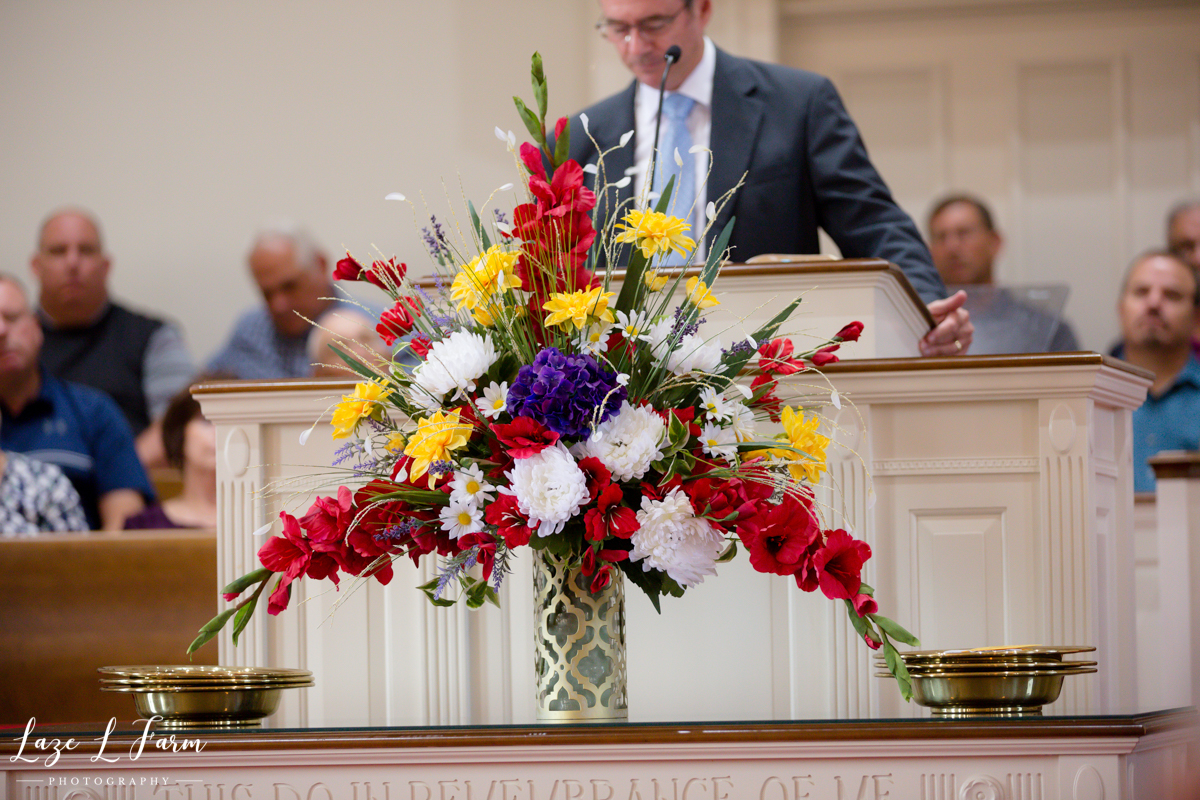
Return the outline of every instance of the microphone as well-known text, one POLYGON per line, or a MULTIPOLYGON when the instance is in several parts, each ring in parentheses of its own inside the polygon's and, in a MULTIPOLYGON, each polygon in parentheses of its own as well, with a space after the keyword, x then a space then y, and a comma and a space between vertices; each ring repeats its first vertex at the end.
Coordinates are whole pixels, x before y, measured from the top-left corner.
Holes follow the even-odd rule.
POLYGON ((647 186, 652 189, 654 181, 654 174, 657 163, 659 135, 661 126, 661 117, 665 92, 665 86, 671 66, 678 61, 682 54, 681 49, 678 45, 672 45, 665 51, 664 58, 666 64, 659 87, 660 95, 650 164, 648 169, 647 186))

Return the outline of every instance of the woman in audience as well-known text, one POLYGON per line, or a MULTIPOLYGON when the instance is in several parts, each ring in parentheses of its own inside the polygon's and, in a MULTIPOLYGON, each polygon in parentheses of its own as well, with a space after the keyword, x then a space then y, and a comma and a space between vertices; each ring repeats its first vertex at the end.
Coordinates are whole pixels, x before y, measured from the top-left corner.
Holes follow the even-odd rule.
POLYGON ((78 493, 63 472, 55 465, 33 460, 19 453, 0 451, 0 535, 33 534, 52 531, 85 531, 89 528, 78 493))
POLYGON ((142 512, 126 520, 125 529, 206 528, 214 528, 216 523, 216 436, 214 426, 201 415, 200 405, 191 395, 189 389, 185 389, 172 400, 162 419, 162 437, 168 463, 182 472, 182 490, 179 495, 147 508, 142 512))

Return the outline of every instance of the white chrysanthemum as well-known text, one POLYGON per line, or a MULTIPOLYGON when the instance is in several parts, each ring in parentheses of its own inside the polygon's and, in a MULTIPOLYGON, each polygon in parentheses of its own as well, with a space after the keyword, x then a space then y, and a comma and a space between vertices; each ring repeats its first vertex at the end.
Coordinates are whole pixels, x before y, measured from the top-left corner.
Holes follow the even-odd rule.
POLYGON ((710 386, 705 386, 700 393, 700 403, 701 407, 710 419, 721 421, 729 421, 732 415, 731 403, 725 399, 722 395, 710 386))
POLYGON ((490 338, 467 331, 458 331, 432 345, 424 361, 412 371, 414 400, 424 395, 426 399, 418 400, 423 407, 428 407, 430 397, 436 406, 447 393, 453 391, 457 394, 475 390, 476 382, 497 359, 497 354, 490 338))
POLYGON ((687 588, 703 582, 704 576, 716 574, 716 560, 726 547, 723 536, 704 519, 695 516, 687 495, 677 488, 660 502, 644 496, 636 517, 640 527, 631 537, 633 548, 629 557, 632 561, 642 560, 644 570, 657 569, 665 572, 682 587, 687 588))
POLYGON ((737 438, 733 430, 727 427, 721 427, 712 423, 708 423, 701 430, 700 439, 703 451, 710 456, 724 458, 732 464, 736 462, 737 450, 736 446, 737 438))
POLYGON ((665 319, 651 325, 646 329, 642 338, 650 345, 651 353, 661 361, 666 351, 666 346, 674 327, 674 321, 670 319, 665 319))
POLYGON ((668 356, 665 363, 667 369, 677 375, 684 375, 694 371, 710 373, 716 371, 721 359, 721 351, 719 338, 707 344, 701 336, 691 334, 681 338, 675 348, 668 356))
POLYGON ((476 507, 492 502, 495 498, 495 488, 490 484, 486 482, 482 469, 477 465, 473 465, 455 471, 451 484, 451 493, 450 498, 451 504, 457 502, 469 504, 476 507))
POLYGON ((593 355, 598 355, 606 350, 613 326, 603 322, 591 325, 580 331, 577 343, 581 353, 589 353, 593 355))
POLYGON ((516 460, 507 475, 521 512, 528 517, 531 526, 537 524, 537 533, 542 537, 559 532, 567 521, 574 517, 589 500, 586 477, 569 451, 559 443, 530 457, 516 460))
POLYGON ((499 383, 493 382, 485 388, 481 397, 475 400, 475 404, 482 414, 489 419, 495 419, 506 410, 508 382, 499 383))
POLYGON ((662 458, 660 446, 666 427, 662 419, 650 407, 632 406, 626 399, 618 413, 600 425, 587 440, 576 445, 575 450, 581 458, 591 456, 598 457, 618 481, 625 481, 642 478, 652 462, 662 458))
POLYGON ((754 411, 741 402, 733 401, 731 405, 731 426, 738 440, 742 442, 750 441, 756 438, 754 411))
POLYGON ((439 514, 441 528, 449 533, 451 537, 456 539, 465 534, 478 532, 483 529, 482 508, 468 503, 456 502, 452 500, 449 505, 443 508, 439 514))
POLYGON ((616 311, 618 328, 627 340, 633 341, 638 340, 648 341, 647 332, 650 328, 649 316, 646 311, 627 313, 623 311, 616 311))

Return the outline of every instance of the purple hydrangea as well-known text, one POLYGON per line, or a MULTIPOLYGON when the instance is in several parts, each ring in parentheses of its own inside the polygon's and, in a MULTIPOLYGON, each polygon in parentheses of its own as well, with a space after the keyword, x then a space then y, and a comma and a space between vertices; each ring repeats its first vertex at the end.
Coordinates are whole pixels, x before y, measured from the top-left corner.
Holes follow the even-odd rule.
POLYGON ((507 396, 507 411, 513 416, 528 416, 565 438, 580 438, 589 434, 594 412, 604 402, 604 411, 596 421, 601 423, 618 412, 627 395, 625 387, 616 385, 616 375, 601 368, 596 359, 589 354, 569 355, 551 347, 542 350, 530 365, 522 366, 507 396))

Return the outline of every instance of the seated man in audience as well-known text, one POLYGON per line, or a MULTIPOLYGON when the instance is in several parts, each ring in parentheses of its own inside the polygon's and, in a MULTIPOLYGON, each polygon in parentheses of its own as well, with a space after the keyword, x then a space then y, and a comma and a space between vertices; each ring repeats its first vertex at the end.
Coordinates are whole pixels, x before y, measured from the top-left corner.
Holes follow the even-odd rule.
POLYGON ((1163 450, 1200 450, 1200 363, 1191 347, 1191 333, 1200 314, 1200 290, 1196 271, 1176 255, 1167 251, 1152 251, 1136 258, 1128 272, 1118 306, 1123 342, 1115 354, 1130 363, 1154 372, 1154 380, 1144 404, 1133 412, 1134 491, 1145 492, 1154 491, 1155 476, 1146 459, 1163 450))
POLYGON ((22 285, 12 276, 0 275, 0 419, 0 448, 56 465, 68 476, 82 500, 90 529, 121 530, 125 518, 141 510, 155 495, 135 451, 130 428, 113 400, 103 393, 89 387, 60 380, 38 365, 43 337, 22 285))
POLYGON ((326 258, 307 232, 298 225, 284 222, 265 228, 256 236, 248 258, 250 271, 263 296, 264 304, 243 314, 237 322, 228 342, 209 362, 208 371, 228 374, 245 379, 268 379, 309 376, 311 369, 307 341, 312 324, 333 302, 334 291, 326 258))
POLYGON ((54 376, 102 390, 117 403, 137 439, 138 454, 146 465, 158 464, 163 460, 157 423, 173 395, 187 385, 194 369, 180 329, 171 323, 132 311, 111 301, 107 285, 111 262, 105 253, 98 222, 84 210, 66 209, 50 214, 40 229, 37 250, 31 259, 31 269, 39 284, 39 318, 44 336, 42 363, 54 376))
MULTIPOLYGON (((1003 238, 995 227, 991 211, 983 201, 970 195, 956 194, 944 198, 934 205, 928 220, 931 253, 935 266, 949 290, 966 289, 968 298, 966 306, 975 327, 972 354, 989 354, 1080 350, 1079 345, 1070 326, 1059 314, 1060 309, 1049 310, 1036 306, 1028 295, 1021 296, 1015 288, 1002 288, 994 286, 994 264, 1003 244, 1003 238)), ((1035 291, 1048 296, 1053 293, 1048 287, 1035 291)))
MULTIPOLYGON (((1194 269, 1200 271, 1200 198, 1180 202, 1169 212, 1167 222, 1167 240, 1169 249, 1180 257, 1194 269)), ((1200 320, 1193 332, 1193 349, 1200 355, 1200 320)))
POLYGON ((8 453, 0 450, 0 537, 43 532, 86 531, 89 527, 77 491, 57 466, 28 458, 18 453, 8 453))
POLYGON ((331 347, 333 345, 367 365, 377 364, 391 356, 390 349, 386 348, 380 335, 376 329, 378 323, 363 311, 343 304, 328 311, 319 318, 308 339, 309 356, 313 377, 332 377, 346 379, 358 378, 359 374, 353 371, 331 347))

